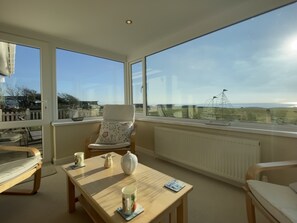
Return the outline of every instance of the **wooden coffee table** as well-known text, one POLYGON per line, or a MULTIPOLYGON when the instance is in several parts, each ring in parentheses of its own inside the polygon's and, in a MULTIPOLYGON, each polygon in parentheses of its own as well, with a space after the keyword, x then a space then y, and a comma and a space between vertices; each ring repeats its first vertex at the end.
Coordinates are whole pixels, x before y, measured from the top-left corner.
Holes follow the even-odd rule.
POLYGON ((192 185, 185 183, 185 187, 178 192, 174 192, 164 187, 163 185, 174 178, 139 163, 137 168, 133 174, 129 176, 124 174, 121 168, 121 155, 112 152, 113 160, 113 166, 108 169, 103 168, 104 158, 101 156, 90 158, 85 160, 85 167, 77 169, 72 169, 71 166, 73 163, 62 166, 67 175, 68 183, 68 207, 70 213, 75 211, 75 202, 79 201, 93 220, 95 222, 119 223, 127 221, 115 210, 122 206, 121 195, 121 189, 130 184, 137 184, 137 201, 145 210, 129 222, 134 223, 159 222, 165 220, 171 222, 184 223, 188 222, 187 194, 193 189, 192 185), (76 194, 81 194, 77 197, 75 197, 76 194))

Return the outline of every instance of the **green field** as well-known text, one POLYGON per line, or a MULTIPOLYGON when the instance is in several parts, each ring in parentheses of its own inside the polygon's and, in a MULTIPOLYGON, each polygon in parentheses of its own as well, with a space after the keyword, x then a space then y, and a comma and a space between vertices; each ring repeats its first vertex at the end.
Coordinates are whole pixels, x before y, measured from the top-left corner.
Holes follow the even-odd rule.
POLYGON ((200 119, 201 120, 215 120, 236 121, 254 123, 263 123, 268 124, 270 123, 282 125, 285 124, 290 124, 297 125, 297 108, 268 108, 252 107, 230 108, 209 107, 185 106, 169 106, 159 105, 157 106, 153 106, 148 108, 148 115, 151 116, 172 117, 179 118, 200 119))

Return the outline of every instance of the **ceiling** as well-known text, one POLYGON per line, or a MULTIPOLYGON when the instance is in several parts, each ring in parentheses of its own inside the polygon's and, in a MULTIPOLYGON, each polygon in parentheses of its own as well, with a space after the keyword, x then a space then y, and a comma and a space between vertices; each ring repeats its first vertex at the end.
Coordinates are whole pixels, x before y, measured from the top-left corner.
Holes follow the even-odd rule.
POLYGON ((14 30, 24 30, 28 33, 35 34, 39 34, 52 38, 57 38, 79 44, 121 55, 133 57, 151 53, 187 40, 222 27, 287 3, 293 1, 287 0, 267 0, 263 1, 255 0, 146 0, 25 0, 0 0, 0 30, 5 28, 5 32, 10 32, 10 28, 14 30), (124 22, 130 18, 133 22, 130 26, 124 22))

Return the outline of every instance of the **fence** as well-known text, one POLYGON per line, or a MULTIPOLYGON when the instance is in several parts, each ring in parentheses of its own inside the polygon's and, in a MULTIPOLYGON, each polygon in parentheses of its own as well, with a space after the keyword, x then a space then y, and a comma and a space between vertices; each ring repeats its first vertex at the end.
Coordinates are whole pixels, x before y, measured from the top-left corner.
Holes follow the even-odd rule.
MULTIPOLYGON (((42 118, 41 114, 41 110, 34 110, 26 109, 26 111, 22 111, 18 112, 19 111, 13 112, 3 112, 1 108, 0 111, 0 122, 18 121, 25 120, 37 120, 42 118)), ((66 110, 63 110, 59 111, 59 118, 63 118, 66 117, 66 110)))
MULTIPOLYGON (((0 111, 0 122, 16 121, 25 120, 37 120, 42 118, 41 114, 41 110, 34 110, 26 109, 25 111, 7 112, 3 112, 1 108, 0 111)), ((92 117, 102 115, 102 110, 101 112, 98 108, 96 109, 81 109, 79 113, 79 115, 86 117, 92 117)), ((61 119, 66 119, 72 117, 75 111, 76 110, 63 109, 59 109, 58 112, 58 118, 61 119)))
POLYGON ((27 111, 19 112, 3 112, 1 108, 0 111, 0 121, 12 121, 25 120, 30 119, 30 113, 31 113, 29 109, 25 110, 27 111))

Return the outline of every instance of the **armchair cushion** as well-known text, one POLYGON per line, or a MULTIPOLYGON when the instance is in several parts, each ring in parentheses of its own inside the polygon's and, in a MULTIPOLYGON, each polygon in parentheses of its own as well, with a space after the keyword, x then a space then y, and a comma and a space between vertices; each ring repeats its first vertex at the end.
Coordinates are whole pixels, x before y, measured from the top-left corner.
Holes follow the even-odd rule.
POLYGON ((125 122, 109 121, 102 121, 100 129, 99 136, 96 141, 95 143, 98 144, 115 144, 129 142, 130 140, 130 136, 133 129, 133 122, 129 121, 125 122))
POLYGON ((130 143, 128 142, 123 142, 125 143, 109 144, 90 144, 89 143, 88 148, 93 149, 117 149, 124 148, 130 146, 130 143))
POLYGON ((39 155, 31 157, 22 159, 21 159, 5 163, 0 165, 0 185, 5 182, 16 177, 21 174, 36 166, 41 160, 42 159, 40 155, 39 155))
POLYGON ((247 182, 250 189, 252 193, 257 199, 265 208, 267 210, 280 222, 297 222, 297 195, 290 187, 286 186, 269 183, 255 180, 248 180, 247 182))

